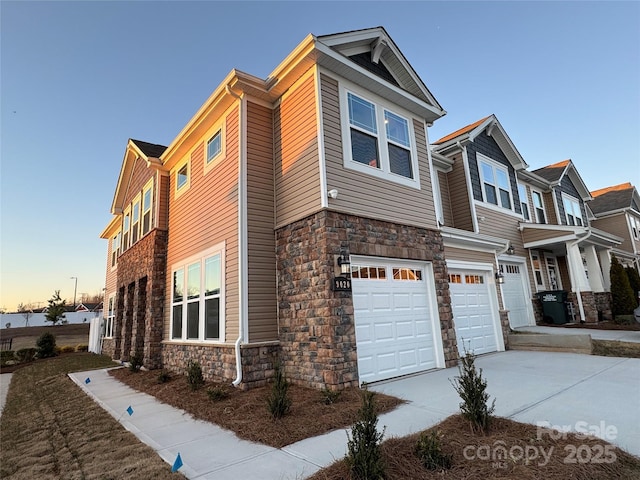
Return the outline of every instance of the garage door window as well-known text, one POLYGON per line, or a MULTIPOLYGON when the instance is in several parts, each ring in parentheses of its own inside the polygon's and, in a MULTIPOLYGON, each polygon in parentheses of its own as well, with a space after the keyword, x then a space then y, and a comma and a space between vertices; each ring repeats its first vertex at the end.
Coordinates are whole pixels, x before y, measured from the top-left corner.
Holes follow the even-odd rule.
POLYGON ((460 284, 462 284, 462 276, 459 274, 449 274, 449 283, 460 284))
POLYGON ((381 267, 364 265, 352 265, 351 270, 351 274, 352 278, 363 279, 373 279, 371 280, 379 279, 383 280, 386 279, 386 271, 385 267, 381 267))
POLYGON ((422 271, 418 269, 402 268, 393 268, 393 279, 398 280, 421 281, 422 279, 422 271))
POLYGON ((484 282, 484 277, 480 275, 465 275, 465 283, 470 284, 483 284, 484 282))

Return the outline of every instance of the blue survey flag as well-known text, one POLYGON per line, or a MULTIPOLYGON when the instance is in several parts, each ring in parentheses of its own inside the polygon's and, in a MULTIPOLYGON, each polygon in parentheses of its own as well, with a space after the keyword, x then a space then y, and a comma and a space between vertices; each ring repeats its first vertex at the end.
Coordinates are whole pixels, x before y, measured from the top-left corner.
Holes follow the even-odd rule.
POLYGON ((183 464, 180 453, 178 452, 177 456, 172 467, 172 472, 175 472, 183 466, 183 464))
POLYGON ((129 406, 126 411, 129 415, 130 416, 132 416, 134 412, 133 408, 130 406, 129 406))
POLYGON ((85 380, 85 384, 89 384, 91 381, 89 377, 88 376, 85 380))

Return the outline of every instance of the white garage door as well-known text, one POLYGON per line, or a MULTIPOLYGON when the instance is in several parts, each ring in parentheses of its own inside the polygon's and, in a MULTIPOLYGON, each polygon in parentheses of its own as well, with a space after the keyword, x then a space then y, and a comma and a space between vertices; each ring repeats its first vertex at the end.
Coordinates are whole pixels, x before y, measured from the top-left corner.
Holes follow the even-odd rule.
POLYGON ((497 313, 492 306, 487 279, 490 273, 486 272, 458 270, 449 270, 449 283, 454 321, 460 355, 464 355, 465 349, 476 354, 481 354, 496 351, 498 348, 495 325, 497 313))
POLYGON ((434 347, 434 322, 428 287, 432 288, 432 275, 426 264, 412 264, 383 260, 356 259, 352 259, 352 284, 359 376, 360 382, 371 382, 431 369, 436 367, 436 353, 434 347))
POLYGON ((512 328, 530 325, 529 313, 531 302, 525 293, 524 279, 526 274, 522 265, 502 262, 500 264, 501 273, 504 275, 504 282, 501 286, 506 310, 509 310, 509 321, 512 328))

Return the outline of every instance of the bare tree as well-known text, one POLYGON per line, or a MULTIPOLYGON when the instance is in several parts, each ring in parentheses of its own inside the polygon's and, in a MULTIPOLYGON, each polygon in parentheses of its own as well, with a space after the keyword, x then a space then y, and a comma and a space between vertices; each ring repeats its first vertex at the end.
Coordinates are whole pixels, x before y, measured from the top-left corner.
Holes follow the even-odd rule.
POLYGON ((29 327, 29 318, 34 315, 33 314, 33 309, 31 304, 26 304, 20 303, 17 308, 17 312, 22 314, 25 320, 25 327, 29 327))

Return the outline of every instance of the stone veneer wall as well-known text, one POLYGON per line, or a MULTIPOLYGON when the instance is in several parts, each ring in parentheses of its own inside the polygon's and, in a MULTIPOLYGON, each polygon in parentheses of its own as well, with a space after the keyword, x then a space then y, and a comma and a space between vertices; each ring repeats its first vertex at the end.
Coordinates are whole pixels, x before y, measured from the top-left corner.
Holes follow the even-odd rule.
POLYGON ((287 376, 292 382, 319 388, 339 389, 358 385, 356 342, 352 297, 350 292, 335 292, 330 289, 335 272, 336 257, 343 250, 350 254, 417 260, 432 262, 446 366, 456 365, 458 356, 442 237, 438 231, 397 224, 329 211, 322 211, 276 230, 276 240, 278 301, 281 361, 287 376))
POLYGON ((114 338, 103 341, 103 349, 115 359, 128 360, 137 350, 142 353, 144 366, 149 369, 162 368, 161 357, 163 327, 167 239, 167 231, 154 229, 121 255, 118 260, 117 283, 118 288, 114 338))
MULTIPOLYGON (((162 356, 164 368, 177 374, 184 375, 186 370, 189 360, 198 362, 202 368, 203 376, 206 380, 223 383, 230 383, 236 379, 236 362, 235 347, 231 345, 212 345, 189 343, 176 343, 167 341, 163 343, 162 356)), ((277 342, 272 342, 267 344, 245 345, 241 346, 243 378, 239 388, 246 389, 265 385, 274 372, 274 361, 278 355, 279 346, 277 342)))
POLYGON ((509 310, 500 310, 499 315, 500 317, 502 333, 504 341, 505 350, 508 350, 509 348, 508 340, 511 329, 509 321, 509 310))
POLYGON ((612 307, 612 297, 610 292, 598 292, 594 294, 596 306, 598 313, 598 317, 599 321, 609 321, 613 320, 612 307))
POLYGON ((533 308, 534 313, 534 317, 536 325, 545 325, 543 318, 543 314, 542 303, 538 298, 537 296, 534 296, 531 300, 533 308))
MULTIPOLYGON (((598 320, 598 310, 596 304, 596 299, 594 293, 590 291, 581 292, 581 296, 585 317, 585 323, 596 323, 598 320)), ((576 322, 581 322, 579 306, 577 300, 577 296, 575 292, 568 292, 568 301, 572 303, 574 309, 576 322)))

